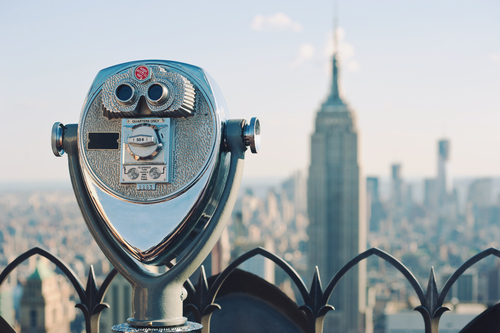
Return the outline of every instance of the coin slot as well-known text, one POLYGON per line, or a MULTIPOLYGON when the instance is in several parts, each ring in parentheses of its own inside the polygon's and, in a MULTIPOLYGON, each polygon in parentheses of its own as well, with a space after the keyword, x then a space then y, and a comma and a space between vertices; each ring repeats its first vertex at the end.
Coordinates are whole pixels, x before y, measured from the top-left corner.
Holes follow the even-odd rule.
POLYGON ((91 150, 115 149, 119 149, 119 142, 118 144, 119 137, 119 133, 113 132, 104 133, 102 132, 95 132, 93 133, 88 133, 88 149, 91 150))

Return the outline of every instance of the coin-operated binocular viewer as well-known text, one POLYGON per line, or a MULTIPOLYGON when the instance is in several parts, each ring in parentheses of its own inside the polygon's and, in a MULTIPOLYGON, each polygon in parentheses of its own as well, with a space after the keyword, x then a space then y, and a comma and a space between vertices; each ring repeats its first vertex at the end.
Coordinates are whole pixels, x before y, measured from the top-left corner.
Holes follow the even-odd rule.
POLYGON ((161 331, 193 331, 201 328, 200 324, 189 322, 183 315, 183 301, 187 296, 183 284, 208 255, 222 233, 234 204, 241 178, 244 156, 248 146, 254 154, 258 152, 260 139, 260 123, 255 117, 248 123, 242 119, 226 120, 227 107, 216 83, 203 69, 191 65, 170 61, 153 60, 130 62, 101 70, 93 82, 82 110, 78 125, 55 123, 52 130, 52 148, 56 157, 68 153, 70 174, 75 194, 87 225, 96 242, 112 264, 133 286, 132 315, 124 324, 113 326, 114 332, 161 331), (144 265, 163 265, 175 259, 177 264, 162 274, 154 273, 144 265))

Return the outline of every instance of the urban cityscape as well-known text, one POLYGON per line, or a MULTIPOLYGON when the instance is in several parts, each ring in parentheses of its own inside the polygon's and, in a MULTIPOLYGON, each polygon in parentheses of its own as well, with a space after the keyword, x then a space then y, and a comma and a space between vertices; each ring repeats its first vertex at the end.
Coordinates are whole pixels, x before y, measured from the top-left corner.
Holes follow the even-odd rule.
MULTIPOLYGON (((297 171, 276 186, 243 186, 227 229, 218 245, 217 258, 211 257, 205 261, 207 275, 217 274, 233 260, 250 249, 261 246, 283 258, 293 266, 306 281, 310 281, 315 265, 326 282, 348 261, 367 248, 376 247, 390 253, 405 264, 425 286, 431 265, 435 267, 437 281, 441 286, 454 270, 471 256, 488 247, 497 247, 500 236, 500 178, 453 178, 450 170, 453 163, 453 143, 445 138, 428 148, 437 152, 436 177, 425 179, 405 179, 403 163, 389 164, 391 179, 371 175, 364 178, 360 173, 357 158, 357 134, 355 114, 339 94, 337 59, 334 55, 331 91, 317 113, 316 130, 311 137, 311 162, 308 174, 305 170, 297 171)), ((70 187, 61 189, 33 190, 4 190, 0 192, 0 263, 3 268, 17 256, 35 246, 41 247, 58 256, 84 281, 91 264, 100 282, 112 268, 87 230, 70 187)), ((413 311, 416 299, 409 285, 398 272, 381 260, 370 259, 350 272, 339 289, 342 293, 334 294, 330 301, 337 309, 326 321, 325 332, 338 332, 332 329, 340 327, 342 332, 405 332, 410 329, 423 333, 423 323, 415 320, 415 327, 408 327, 419 314, 413 311)), ((84 332, 83 317, 74 307, 75 297, 66 281, 48 261, 32 257, 10 276, 0 292, 0 313, 5 320, 21 332, 35 323, 37 313, 45 313, 46 332, 52 332, 50 325, 72 332, 84 332)), ((453 310, 447 323, 448 332, 457 332, 473 318, 500 299, 500 264, 490 260, 482 262, 466 272, 451 291, 448 302, 453 310)), ((112 308, 103 312, 101 327, 105 328, 124 320, 130 315, 130 285, 117 277, 105 298, 112 308)), ((278 286, 294 300, 294 290, 279 269, 270 262, 256 258, 241 267, 278 286)))
MULTIPOLYGON (((440 289, 463 262, 489 247, 500 249, 500 178, 495 176, 457 176, 453 174, 455 142, 446 134, 424 149, 433 153, 436 163, 427 161, 435 173, 429 177, 406 176, 405 171, 410 166, 396 159, 386 166, 386 175, 365 173, 360 156, 360 130, 358 112, 342 92, 342 59, 339 54, 337 30, 333 30, 334 51, 330 61, 329 84, 326 95, 315 110, 304 110, 315 125, 309 138, 310 156, 300 158, 307 159, 307 167, 268 181, 244 180, 227 227, 211 254, 203 263, 207 276, 219 274, 238 257, 257 247, 262 247, 288 262, 309 286, 317 267, 324 287, 346 263, 367 249, 377 248, 388 253, 408 267, 424 289, 433 273, 440 289)), ((70 184, 62 185, 47 184, 33 188, 26 186, 4 186, 0 185, 0 272, 18 256, 34 247, 39 247, 58 257, 85 283, 92 265, 99 286, 113 268, 88 231, 70 184)), ((424 323, 415 308, 421 305, 410 284, 397 269, 378 257, 370 257, 351 269, 340 282, 328 302, 336 308, 325 316, 324 333, 424 333, 424 323)), ((68 280, 54 264, 39 256, 33 256, 13 271, 0 288, 0 315, 16 332, 85 333, 85 318, 76 306, 78 298, 68 280)), ((448 293, 445 304, 450 310, 441 318, 440 333, 458 333, 476 317, 500 301, 500 263, 497 258, 486 258, 465 271, 448 293)), ((132 287, 118 274, 111 284, 104 300, 110 307, 102 312, 99 325, 101 331, 106 332, 114 325, 125 322, 132 314, 132 287)), ((281 268, 263 257, 255 257, 238 267, 271 283, 300 305, 301 296, 281 268)), ((165 271, 165 267, 149 266, 150 270, 165 271)), ((190 279, 195 284, 198 278, 198 271, 190 279)))

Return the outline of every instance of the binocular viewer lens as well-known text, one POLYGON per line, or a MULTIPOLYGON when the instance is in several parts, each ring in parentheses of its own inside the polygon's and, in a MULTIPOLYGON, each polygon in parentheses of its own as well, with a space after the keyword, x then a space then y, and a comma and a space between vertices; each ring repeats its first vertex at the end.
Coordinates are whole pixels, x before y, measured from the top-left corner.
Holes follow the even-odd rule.
POLYGON ((134 103, 136 98, 135 97, 135 90, 131 85, 127 84, 121 84, 116 88, 115 93, 115 95, 118 102, 123 105, 129 105, 134 103))
MULTIPOLYGON (((135 103, 137 99, 137 94, 136 90, 132 85, 125 83, 118 85, 115 91, 115 97, 118 103, 125 106, 131 105, 135 103)), ((164 84, 160 83, 154 83, 149 86, 147 92, 147 96, 148 102, 155 106, 160 105, 166 102, 168 98, 168 88, 164 84)))
POLYGON ((148 89, 148 91, 147 96, 150 103, 154 105, 158 105, 163 103, 167 100, 168 96, 168 90, 164 85, 159 83, 156 83, 151 85, 148 89))
POLYGON ((104 81, 102 91, 103 113, 108 119, 121 118, 160 117, 168 117, 172 118, 181 117, 192 117, 195 109, 196 93, 195 87, 189 79, 177 72, 165 69, 166 67, 155 65, 141 65, 134 68, 130 68, 119 72, 109 77, 104 81))

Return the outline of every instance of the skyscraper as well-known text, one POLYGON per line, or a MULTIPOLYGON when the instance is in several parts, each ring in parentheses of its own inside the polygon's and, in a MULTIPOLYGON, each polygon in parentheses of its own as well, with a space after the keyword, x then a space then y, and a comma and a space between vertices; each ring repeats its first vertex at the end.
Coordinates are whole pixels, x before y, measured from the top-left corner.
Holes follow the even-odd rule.
POLYGON ((469 185, 467 195, 467 201, 471 203, 472 205, 477 206, 488 206, 492 205, 493 189, 493 179, 489 178, 480 178, 476 179, 469 185))
POLYGON ((392 202, 393 208, 400 207, 402 206, 403 202, 403 187, 402 172, 402 168, 401 164, 394 164, 391 166, 392 172, 392 202))
POLYGON ((379 190, 379 179, 376 177, 367 177, 366 180, 366 220, 368 224, 367 228, 371 231, 379 231, 381 222, 386 218, 386 212, 383 204, 380 199, 379 190))
POLYGON ((44 261, 40 260, 33 274, 29 276, 23 291, 23 295, 21 299, 20 318, 21 333, 70 333, 70 323, 75 319, 74 302, 70 301, 71 290, 69 285, 63 276, 56 274, 46 265, 44 261))
POLYGON ((425 179, 424 200, 425 205, 430 211, 438 214, 439 218, 442 218, 450 215, 450 211, 454 208, 449 206, 454 204, 454 193, 451 175, 450 162, 450 141, 446 139, 442 139, 438 141, 437 168, 437 177, 433 178, 425 179))
POLYGON ((378 177, 367 177, 367 181, 366 179, 367 185, 367 198, 369 195, 370 199, 370 202, 378 202, 380 201, 379 192, 379 184, 378 177))
POLYGON ((105 296, 104 302, 110 305, 110 307, 102 312, 99 325, 101 332, 110 332, 113 325, 117 325, 123 323, 133 315, 131 307, 132 301, 132 288, 129 282, 119 273, 113 280, 108 289, 105 296))
POLYGON ((448 202, 453 192, 451 177, 450 162, 450 144, 449 140, 443 139, 438 141, 438 163, 437 184, 438 204, 442 205, 448 202))
MULTIPOLYGON (((329 95, 316 115, 315 130, 311 138, 311 159, 308 183, 308 212, 310 223, 308 231, 309 237, 309 269, 318 266, 324 283, 328 282, 341 267, 366 248, 366 223, 364 215, 365 205, 363 201, 364 185, 360 184, 361 180, 358 159, 358 137, 354 113, 342 99, 339 93, 339 79, 336 53, 333 57, 332 85, 329 95)), ((365 303, 366 267, 363 262, 343 277, 329 301, 336 309, 333 313, 328 315, 325 324, 325 332, 356 333, 362 331, 363 324, 362 320, 365 303)))

